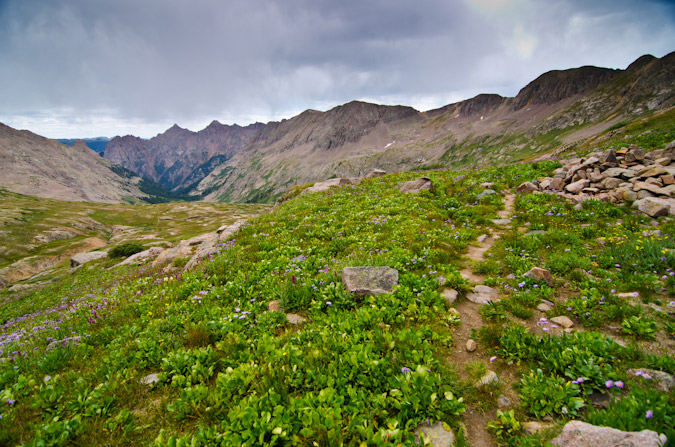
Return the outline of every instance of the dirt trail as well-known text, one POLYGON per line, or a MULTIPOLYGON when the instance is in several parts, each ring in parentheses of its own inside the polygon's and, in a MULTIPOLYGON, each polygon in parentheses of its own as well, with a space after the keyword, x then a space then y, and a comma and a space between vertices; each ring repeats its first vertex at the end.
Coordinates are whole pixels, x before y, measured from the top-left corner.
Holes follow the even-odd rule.
MULTIPOLYGON (((465 369, 468 362, 479 361, 489 366, 489 357, 480 347, 473 352, 468 352, 465 345, 471 336, 472 329, 477 331, 483 324, 480 315, 480 306, 465 299, 458 302, 455 307, 460 315, 462 324, 457 327, 453 334, 454 340, 451 361, 455 366, 459 379, 465 381, 473 381, 465 369)), ((494 408, 484 412, 469 406, 463 417, 467 442, 470 447, 488 447, 494 445, 494 440, 491 434, 486 429, 486 423, 495 418, 496 412, 494 408)), ((470 246, 465 256, 470 262, 482 260, 485 252, 489 250, 499 237, 499 231, 485 238, 478 246, 470 246)), ((508 218, 514 210, 515 195, 508 193, 504 196, 505 209, 498 212, 499 218, 508 218)), ((475 273, 468 267, 459 272, 474 285, 483 284, 485 279, 484 275, 475 273)), ((502 385, 502 392, 509 397, 514 394, 508 385, 502 385)), ((500 379, 504 380, 504 373, 499 371, 500 379)), ((503 382, 509 383, 508 379, 503 382)))

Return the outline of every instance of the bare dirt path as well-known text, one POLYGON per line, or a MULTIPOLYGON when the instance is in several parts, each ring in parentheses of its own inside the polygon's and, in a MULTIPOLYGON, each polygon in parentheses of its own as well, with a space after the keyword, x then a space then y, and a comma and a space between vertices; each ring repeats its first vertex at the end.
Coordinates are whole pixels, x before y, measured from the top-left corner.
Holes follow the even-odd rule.
MULTIPOLYGON (((472 330, 477 330, 483 325, 480 313, 480 304, 476 304, 466 300, 460 300, 455 306, 461 318, 462 324, 457 327, 453 334, 454 340, 451 360, 456 369, 460 380, 469 382, 474 380, 465 369, 469 362, 478 361, 483 363, 489 367, 490 363, 488 355, 480 347, 473 352, 467 352, 466 343, 471 337, 472 330)), ((489 447, 495 445, 494 437, 486 430, 486 424, 495 418, 497 412, 494 408, 487 411, 483 411, 475 405, 469 405, 462 421, 465 427, 466 440, 470 447, 489 447)), ((499 231, 494 234, 490 235, 477 245, 470 245, 465 257, 469 262, 483 260, 484 255, 499 238, 499 231)), ((504 196, 505 208, 497 213, 500 218, 507 218, 511 216, 514 210, 515 195, 508 193, 504 196)), ((474 285, 483 284, 485 276, 474 272, 468 266, 459 272, 474 285)), ((502 392, 510 397, 514 394, 509 386, 502 386, 502 392)))

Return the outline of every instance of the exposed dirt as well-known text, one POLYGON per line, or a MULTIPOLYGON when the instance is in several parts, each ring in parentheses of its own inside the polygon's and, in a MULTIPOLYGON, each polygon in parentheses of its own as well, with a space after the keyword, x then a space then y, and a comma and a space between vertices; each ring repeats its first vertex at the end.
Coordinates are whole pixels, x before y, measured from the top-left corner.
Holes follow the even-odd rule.
MULTIPOLYGON (((461 300, 454 305, 460 315, 462 324, 457 327, 453 333, 454 341, 451 360, 456 369, 459 379, 466 382, 474 381, 465 368, 469 362, 478 361, 482 362, 499 375, 503 383, 501 392, 513 402, 517 399, 516 394, 508 384, 513 382, 516 378, 513 370, 502 370, 496 371, 497 368, 489 366, 491 362, 488 356, 480 346, 473 352, 468 352, 466 348, 467 341, 471 336, 472 330, 478 330, 483 324, 480 314, 480 305, 466 300, 461 300)), ((496 411, 494 407, 486 411, 480 409, 474 406, 469 406, 462 420, 466 430, 466 439, 469 446, 474 447, 486 447, 495 445, 495 441, 492 435, 486 430, 486 424, 495 418, 496 411)), ((488 236, 482 243, 470 246, 465 257, 469 262, 482 260, 485 252, 489 250, 499 237, 499 233, 488 236)), ((507 218, 513 213, 515 198, 513 194, 507 193, 504 198, 505 209, 498 212, 499 218, 507 218)), ((485 277, 474 272, 468 267, 459 272, 473 284, 482 284, 485 277)))

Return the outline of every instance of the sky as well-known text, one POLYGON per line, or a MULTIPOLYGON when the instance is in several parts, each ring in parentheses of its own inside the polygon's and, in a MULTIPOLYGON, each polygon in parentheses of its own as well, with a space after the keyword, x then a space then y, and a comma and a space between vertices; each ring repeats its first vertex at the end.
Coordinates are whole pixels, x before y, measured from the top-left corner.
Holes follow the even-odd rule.
POLYGON ((307 109, 326 110, 352 100, 408 105, 424 111, 489 92, 514 97, 522 87, 546 71, 591 65, 623 69, 644 53, 661 57, 675 50, 675 2, 659 0, 135 0, 0 0, 0 122, 52 138, 134 135, 150 138, 175 124, 198 131, 215 119, 225 124, 247 124, 289 118, 307 109))

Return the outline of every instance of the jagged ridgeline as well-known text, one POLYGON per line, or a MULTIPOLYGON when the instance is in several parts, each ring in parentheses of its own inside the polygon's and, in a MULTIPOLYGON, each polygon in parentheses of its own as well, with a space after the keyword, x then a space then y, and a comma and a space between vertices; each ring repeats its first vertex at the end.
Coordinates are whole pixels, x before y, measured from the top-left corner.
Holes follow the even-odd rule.
MULTIPOLYGON (((578 435, 598 446, 634 442, 657 446, 674 439, 675 307, 675 224, 671 218, 635 212, 628 206, 589 200, 574 204, 545 186, 558 179, 568 186, 576 182, 575 175, 593 174, 599 155, 589 155, 573 164, 545 161, 490 168, 381 174, 324 188, 299 188, 282 204, 236 229, 230 226, 177 244, 164 251, 146 243, 148 253, 120 266, 120 258, 91 260, 70 274, 69 280, 1 294, 0 357, 0 444, 53 445, 251 446, 412 445, 427 440, 437 446, 542 445, 556 437, 556 445, 573 446, 578 435)), ((665 163, 667 151, 660 145, 660 152, 631 150, 613 155, 627 170, 638 165, 629 156, 665 163)))

